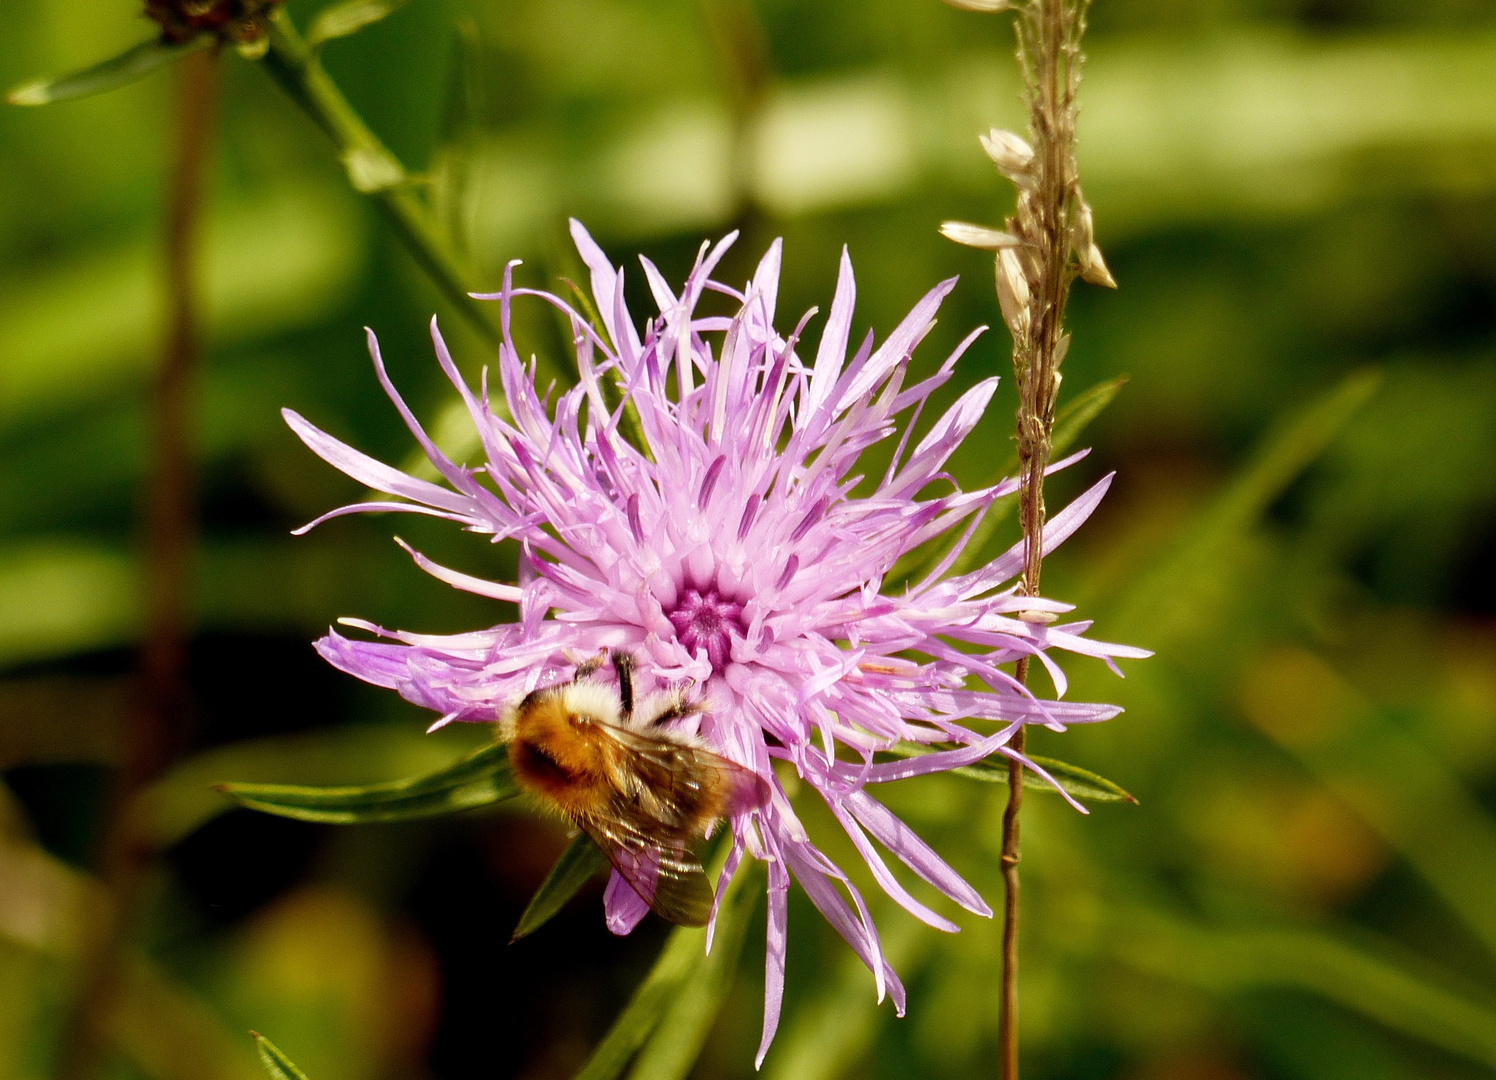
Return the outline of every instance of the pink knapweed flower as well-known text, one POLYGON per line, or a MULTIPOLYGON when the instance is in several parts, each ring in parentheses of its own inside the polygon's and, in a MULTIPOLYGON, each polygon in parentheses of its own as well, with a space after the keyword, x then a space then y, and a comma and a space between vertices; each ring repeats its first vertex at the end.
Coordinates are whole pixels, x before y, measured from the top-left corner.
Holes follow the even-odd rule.
MULTIPOLYGON (((538 687, 566 680, 579 661, 606 648, 632 651, 642 690, 693 681, 705 711, 686 719, 720 754, 758 773, 772 789, 767 805, 733 816, 733 844, 718 896, 746 853, 769 864, 766 999, 760 1062, 778 1024, 784 978, 788 890, 792 878, 863 960, 902 1015, 905 990, 885 960, 864 897, 808 837, 772 766, 778 759, 822 798, 887 894, 928 925, 954 932, 958 926, 911 895, 888 868, 874 841, 958 905, 986 917, 992 912, 973 887, 868 792, 871 785, 1008 755, 1045 774, 1007 745, 1022 724, 1060 728, 1114 717, 1116 706, 1038 699, 999 666, 1027 655, 1044 664, 1062 695, 1066 679, 1048 651, 1059 649, 1104 659, 1145 656, 1142 650, 1091 641, 1084 621, 1043 625, 1033 613, 1063 613, 1068 605, 1017 594, 1021 547, 963 576, 944 577, 986 509, 1017 482, 963 492, 942 468, 984 412, 998 380, 986 377, 963 394, 908 452, 919 411, 980 331, 969 336, 931 377, 905 388, 908 361, 955 281, 937 285, 876 349, 871 331, 848 358, 855 290, 851 264, 844 251, 832 306, 812 360, 800 348, 809 312, 786 338, 774 329, 781 246, 776 240, 742 293, 709 277, 734 237, 702 249, 679 295, 647 259, 640 260, 659 312, 640 332, 624 305, 624 278, 578 223, 572 224, 605 336, 557 296, 512 286, 512 263, 498 295, 503 333, 497 371, 508 415, 465 384, 432 321, 436 357, 471 411, 487 459, 479 466, 458 465, 434 445, 390 383, 371 332, 369 342, 380 382, 447 485, 412 478, 337 441, 288 409, 286 420, 313 451, 351 477, 396 499, 345 506, 317 520, 355 511, 401 510, 446 517, 474 532, 519 543, 518 582, 482 581, 411 553, 421 567, 454 587, 518 605, 518 620, 448 637, 395 632, 350 620, 383 640, 354 640, 332 631, 316 647, 331 664, 441 714, 433 728, 452 721, 494 722, 503 706, 538 687), (540 297, 570 317, 578 382, 550 405, 510 338, 511 304, 520 296, 540 297), (924 579, 891 596, 879 589, 900 556, 964 524, 967 531, 924 579), (912 411, 885 475, 869 495, 853 498, 859 455, 898 430, 897 416, 912 411), (603 380, 612 380, 635 410, 645 449, 624 438, 624 410, 609 407, 603 380), (921 756, 887 761, 874 755, 903 742, 946 747, 921 756), (707 289, 732 298, 731 317, 695 314, 707 289)), ((606 919, 616 933, 631 931, 647 907, 615 874, 606 893, 606 919)), ((1071 534, 1102 498, 1109 476, 1053 517, 1044 536, 1047 549, 1071 534)))

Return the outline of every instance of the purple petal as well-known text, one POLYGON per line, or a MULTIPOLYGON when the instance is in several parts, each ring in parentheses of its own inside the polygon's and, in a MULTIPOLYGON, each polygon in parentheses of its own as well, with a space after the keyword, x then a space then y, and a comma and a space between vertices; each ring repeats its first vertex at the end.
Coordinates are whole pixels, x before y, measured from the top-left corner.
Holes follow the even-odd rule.
POLYGON ((612 869, 604 893, 605 921, 608 931, 619 936, 626 936, 632 931, 649 911, 648 905, 617 870, 612 869))
POLYGON ((870 359, 865 368, 842 389, 838 399, 838 410, 847 407, 875 387, 892 368, 906 360, 918 342, 928 332, 935 314, 944 298, 955 287, 956 279, 952 278, 939 284, 923 297, 870 359))
POLYGON ((847 249, 843 246, 835 294, 817 353, 807 399, 801 417, 801 424, 809 423, 828 401, 845 362, 856 292, 854 274, 847 249))
POLYGON ((439 565, 412 548, 397 536, 395 542, 409 554, 419 567, 433 576, 461 590, 499 600, 518 604, 523 598, 523 592, 517 587, 474 577, 439 565))
POLYGON ((766 954, 764 1015, 761 1042, 755 1057, 755 1069, 760 1068, 776 1033, 781 1013, 784 989, 787 940, 787 895, 790 877, 781 860, 769 864, 769 882, 767 899, 766 954))
POLYGON ((857 791, 846 799, 847 808, 879 841, 925 881, 971 912, 986 917, 992 917, 992 911, 979 894, 927 844, 891 811, 863 791, 857 791))
POLYGON ((417 479, 357 451, 328 435, 292 410, 283 408, 282 414, 287 423, 302 441, 315 453, 340 471, 371 488, 459 514, 472 511, 471 500, 432 483, 417 479))

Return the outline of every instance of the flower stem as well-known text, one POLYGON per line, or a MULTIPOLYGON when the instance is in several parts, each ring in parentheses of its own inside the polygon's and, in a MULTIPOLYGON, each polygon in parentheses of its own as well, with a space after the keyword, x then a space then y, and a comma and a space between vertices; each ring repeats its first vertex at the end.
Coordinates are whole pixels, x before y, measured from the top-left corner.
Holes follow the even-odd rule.
POLYGON ((216 91, 215 49, 193 52, 182 61, 177 149, 165 226, 166 340, 154 390, 154 464, 148 497, 144 580, 146 621, 138 693, 130 719, 125 762, 111 796, 113 808, 101 849, 101 877, 108 893, 86 926, 76 993, 61 1030, 55 1074, 63 1080, 82 1080, 97 1073, 119 987, 121 951, 144 880, 155 853, 131 808, 138 794, 168 766, 185 739, 190 712, 188 673, 195 504, 192 452, 192 394, 199 349, 198 251, 216 91))
POLYGON ((462 265, 441 232, 433 214, 416 192, 418 180, 410 175, 399 160, 366 125, 321 64, 317 51, 305 41, 284 9, 278 7, 269 20, 269 50, 263 61, 271 75, 333 142, 353 186, 376 202, 402 241, 438 288, 490 345, 497 346, 501 337, 483 304, 468 295, 473 289, 470 271, 462 265))
MULTIPOLYGON (((1019 254, 998 261, 999 293, 1026 298, 1009 322, 1014 338, 1013 358, 1019 398, 1016 428, 1021 481, 1020 520, 1025 548, 1022 593, 1038 596, 1042 566, 1045 511, 1043 478, 1050 457, 1064 343, 1063 316, 1075 270, 1070 260, 1076 215, 1089 213, 1080 197, 1075 157, 1075 102, 1080 66, 1079 40, 1084 28, 1084 0, 1034 0, 1020 11, 1016 26, 1019 58, 1024 70, 1034 152, 1032 189, 1023 191, 1009 229, 1024 243, 1019 254)), ((1018 1080, 1018 968, 1020 820, 1023 792, 1021 761, 1009 758, 1009 800, 1004 813, 1001 862, 1006 890, 1000 1013, 1000 1074, 1003 1080, 1018 1080)), ((1022 727, 1009 744, 1012 751, 1022 754, 1026 742, 1022 727)), ((1015 676, 1025 682, 1030 667, 1026 658, 1017 664, 1015 676)))
MULTIPOLYGON (((1009 798, 1004 812, 1001 863, 1005 889, 1004 920, 1002 943, 1002 975, 999 1018, 1000 1076, 1005 1080, 1016 1080, 1018 1073, 1017 1003, 1018 941, 1020 907, 1019 850, 1020 828, 1019 816, 1023 798, 1023 767, 1019 761, 1010 758, 1008 765, 1009 798)), ((1023 752, 1024 729, 1020 726, 1011 743, 1016 751, 1023 752)), ((1027 676, 1027 660, 1020 660, 1016 677, 1022 682, 1027 676)))

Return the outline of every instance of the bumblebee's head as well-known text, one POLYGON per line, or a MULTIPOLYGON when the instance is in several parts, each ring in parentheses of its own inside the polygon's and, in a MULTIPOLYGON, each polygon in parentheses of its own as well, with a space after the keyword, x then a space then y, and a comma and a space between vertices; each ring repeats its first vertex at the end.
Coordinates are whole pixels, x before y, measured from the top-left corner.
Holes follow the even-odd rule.
POLYGON ((565 684, 550 691, 554 707, 561 711, 572 725, 580 727, 595 723, 617 726, 622 722, 621 702, 617 690, 599 682, 585 681, 565 684))
POLYGON ((579 683, 570 683, 538 689, 504 708, 498 719, 500 741, 512 741, 527 731, 564 724, 570 727, 584 727, 589 723, 620 724, 621 711, 618 693, 603 684, 588 681, 579 683))

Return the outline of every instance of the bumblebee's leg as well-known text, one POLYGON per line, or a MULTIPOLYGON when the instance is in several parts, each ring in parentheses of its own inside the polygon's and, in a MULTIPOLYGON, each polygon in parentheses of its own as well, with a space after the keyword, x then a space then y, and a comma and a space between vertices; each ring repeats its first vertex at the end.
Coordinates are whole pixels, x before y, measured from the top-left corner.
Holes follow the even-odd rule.
POLYGON ((603 662, 605 653, 601 653, 583 662, 576 667, 572 682, 575 683, 591 677, 599 670, 603 662))
POLYGON ((622 717, 627 720, 632 716, 634 705, 633 678, 635 663, 633 656, 626 652, 614 652, 611 658, 618 678, 622 717))
POLYGON ((649 718, 647 722, 650 726, 662 725, 681 718, 703 712, 703 707, 699 704, 686 701, 683 694, 677 694, 657 713, 649 718))

